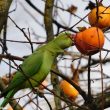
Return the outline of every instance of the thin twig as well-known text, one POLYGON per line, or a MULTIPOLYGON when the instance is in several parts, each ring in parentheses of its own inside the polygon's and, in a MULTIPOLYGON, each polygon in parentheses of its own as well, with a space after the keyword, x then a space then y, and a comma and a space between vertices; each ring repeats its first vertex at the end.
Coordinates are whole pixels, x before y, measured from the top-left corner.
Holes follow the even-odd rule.
POLYGON ((8 16, 10 19, 14 24, 24 35, 29 42, 31 47, 33 53, 33 45, 30 39, 26 34, 24 31, 24 28, 21 29, 10 16, 8 16))
POLYGON ((91 55, 89 55, 88 64, 88 103, 91 103, 92 101, 91 88, 91 84, 90 71, 91 71, 90 66, 91 59, 91 55))

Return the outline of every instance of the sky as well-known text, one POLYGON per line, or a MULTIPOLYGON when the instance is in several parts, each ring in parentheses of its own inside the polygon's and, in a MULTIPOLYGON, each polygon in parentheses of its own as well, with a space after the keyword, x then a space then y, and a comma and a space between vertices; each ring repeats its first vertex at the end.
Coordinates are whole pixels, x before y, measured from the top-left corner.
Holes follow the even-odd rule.
MULTIPOLYGON (((43 19, 41 15, 31 8, 30 7, 24 0, 14 0, 11 6, 10 11, 16 8, 16 11, 13 12, 8 15, 16 22, 16 24, 21 28, 25 28, 25 31, 27 35, 29 35, 28 31, 28 27, 29 28, 31 36, 31 40, 35 42, 45 41, 46 36, 45 29, 43 29, 41 25, 40 27, 37 23, 37 21, 41 24, 43 23, 43 19), (33 16, 33 18, 28 14, 29 13, 31 13, 33 16), (32 19, 34 18, 34 20, 32 19)), ((59 5, 61 8, 62 6, 66 9, 73 4, 74 5, 78 7, 78 9, 75 14, 81 17, 83 17, 91 10, 84 10, 86 6, 87 5, 89 0, 59 0, 58 6, 59 5)), ((29 44, 26 44, 7 42, 8 49, 8 53, 9 53, 16 56, 22 57, 26 55, 30 55, 31 53, 31 48, 29 44)), ((7 38, 9 40, 15 40, 22 41, 26 41, 26 37, 25 39, 24 36, 22 32, 18 29, 16 27, 11 20, 8 20, 7 38)), ((55 18, 60 22, 62 22, 63 19, 63 24, 68 25, 66 26, 71 26, 78 22, 80 20, 76 17, 72 16, 72 17, 66 12, 60 10, 58 11, 59 17, 55 18), (72 19, 70 24, 69 22, 70 18, 72 19)), ((43 0, 31 0, 34 4, 37 7, 41 10, 44 11, 44 7, 45 5, 43 0)), ((0 72, 1 72, 0 76, 1 76, 9 72, 9 68, 6 64, 2 62, 0 66, 0 72)), ((73 28, 78 31, 77 28, 77 27, 81 27, 84 26, 88 27, 91 26, 82 21, 75 27, 73 28)), ((109 72, 110 70, 106 64, 104 67, 104 72, 108 75, 110 76, 109 72)), ((103 0, 103 4, 106 6, 110 5, 110 1, 108 0, 103 0)), ((106 39, 106 42, 104 46, 104 48, 108 48, 110 45, 110 41, 109 43, 106 39)), ((98 54, 92 57, 98 58, 99 56, 99 54, 98 54)), ((64 62, 62 62, 58 65, 64 65, 64 62)), ((71 48, 77 51, 75 52, 78 52, 75 47, 71 48)), ((54 34, 56 31, 56 29, 54 25, 54 34)), ((45 105, 43 110, 46 110, 46 105, 44 104, 45 105)), ((21 64, 22 62, 17 61, 18 64, 21 64)), ((34 45, 34 50, 37 46, 38 45, 34 45)), ((69 66, 71 62, 67 62, 69 66)), ((95 78, 96 77, 100 76, 99 75, 95 75, 95 78)), ((97 84, 95 83, 94 82, 93 87, 97 84)), ((61 68, 62 72, 64 69, 65 68, 61 68)), ((105 55, 105 53, 103 53, 103 58, 105 55)), ((106 36, 109 36, 109 34, 106 34, 106 36)), ((69 68, 67 71, 71 72, 70 71, 69 68)), ((85 62, 81 63, 83 64, 84 63, 85 65, 85 62)), ((13 68, 12 71, 15 71, 13 68)), ((88 20, 87 18, 84 20, 88 20)), ((4 59, 4 60, 8 62, 8 61, 4 59)), ((85 77, 87 77, 86 75, 85 73, 85 77)), ((92 76, 93 78, 94 76, 94 75, 92 76)), ((96 0, 92 0, 94 1, 96 0)), ((53 100, 52 98, 51 100, 53 100)))

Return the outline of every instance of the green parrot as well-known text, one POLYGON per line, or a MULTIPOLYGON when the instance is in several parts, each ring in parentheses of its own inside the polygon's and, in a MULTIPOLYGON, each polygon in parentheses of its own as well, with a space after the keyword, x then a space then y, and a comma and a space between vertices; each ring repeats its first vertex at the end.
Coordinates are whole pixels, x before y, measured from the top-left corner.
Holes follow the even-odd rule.
POLYGON ((6 106, 6 105, 10 100, 10 98, 12 98, 16 92, 20 90, 20 89, 29 88, 33 89, 33 87, 36 87, 40 85, 40 84, 46 77, 49 73, 51 69, 52 64, 53 64, 55 59, 58 55, 63 53, 65 49, 71 46, 72 46, 73 42, 72 38, 72 34, 71 34, 68 32, 64 32, 60 34, 54 39, 48 43, 38 48, 37 49, 34 53, 25 59, 23 63, 19 66, 19 69, 14 76, 14 77, 9 85, 0 95, 0 97, 6 96, 1 106, 2 107, 6 106))

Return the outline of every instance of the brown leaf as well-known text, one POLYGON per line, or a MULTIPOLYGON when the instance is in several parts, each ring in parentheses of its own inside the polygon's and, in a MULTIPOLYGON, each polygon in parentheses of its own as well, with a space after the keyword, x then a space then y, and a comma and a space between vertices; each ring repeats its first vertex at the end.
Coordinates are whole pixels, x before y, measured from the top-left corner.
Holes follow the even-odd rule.
POLYGON ((71 70, 73 74, 73 76, 72 80, 77 84, 79 83, 79 74, 78 69, 75 69, 73 63, 71 66, 71 70))
POLYGON ((75 13, 77 11, 77 7, 73 5, 72 5, 66 10, 71 13, 75 13))

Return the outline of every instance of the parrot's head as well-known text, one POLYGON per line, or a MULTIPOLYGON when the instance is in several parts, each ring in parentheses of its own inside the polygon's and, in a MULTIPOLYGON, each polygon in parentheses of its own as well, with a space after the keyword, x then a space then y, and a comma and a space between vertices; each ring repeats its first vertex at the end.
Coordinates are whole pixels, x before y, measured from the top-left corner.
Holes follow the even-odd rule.
POLYGON ((68 32, 64 32, 60 34, 59 34, 57 38, 55 39, 55 43, 63 49, 67 48, 73 45, 74 45, 74 39, 75 35, 68 32))

